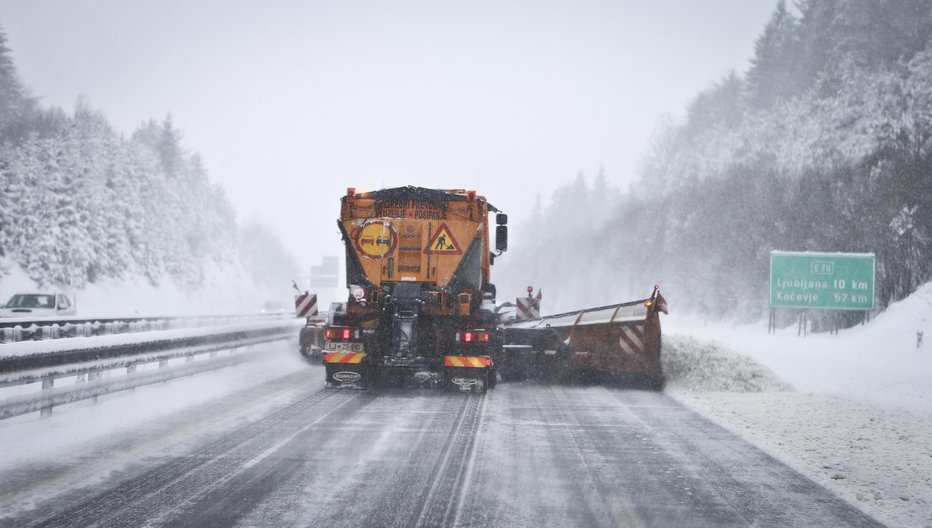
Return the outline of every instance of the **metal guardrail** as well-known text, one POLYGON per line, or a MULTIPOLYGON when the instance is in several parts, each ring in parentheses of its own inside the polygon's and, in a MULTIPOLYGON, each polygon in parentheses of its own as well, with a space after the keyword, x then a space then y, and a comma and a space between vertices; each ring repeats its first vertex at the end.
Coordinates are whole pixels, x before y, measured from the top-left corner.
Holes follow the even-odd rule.
POLYGON ((241 321, 295 318, 293 313, 254 314, 238 314, 205 316, 141 317, 106 317, 84 318, 76 316, 52 318, 0 318, 0 344, 71 337, 85 337, 147 331, 210 326, 241 321))
POLYGON ((41 383, 41 390, 0 399, 0 419, 37 411, 44 415, 50 414, 54 406, 224 367, 242 361, 245 355, 238 349, 278 340, 295 338, 303 320, 288 319, 276 322, 255 323, 249 327, 220 327, 154 332, 136 341, 129 336, 105 336, 45 343, 28 343, 0 346, 0 394, 18 386, 41 383), (66 387, 55 387, 55 381, 63 378, 75 378, 74 383, 66 387), (182 364, 170 365, 170 360, 186 358, 182 364), (14 354, 14 348, 34 348, 14 354), (157 369, 144 368, 151 364, 159 364, 157 369), (109 376, 117 370, 120 376, 109 376), (119 337, 126 342, 113 342, 119 337))

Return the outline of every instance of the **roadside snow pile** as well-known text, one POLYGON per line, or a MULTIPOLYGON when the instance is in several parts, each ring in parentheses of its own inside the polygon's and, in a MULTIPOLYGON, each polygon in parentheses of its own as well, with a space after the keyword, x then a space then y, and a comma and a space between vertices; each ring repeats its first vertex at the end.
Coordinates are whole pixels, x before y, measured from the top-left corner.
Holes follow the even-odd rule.
POLYGON ((752 359, 769 369, 799 392, 833 395, 895 411, 905 410, 932 423, 932 283, 924 285, 909 297, 890 306, 866 324, 842 330, 836 336, 825 333, 811 333, 807 336, 798 336, 796 324, 768 335, 766 320, 751 325, 733 325, 722 323, 711 323, 678 315, 664 319, 664 345, 675 340, 669 338, 686 337, 718 343, 752 359))
POLYGON ((731 393, 673 393, 678 400, 783 462, 888 526, 924 528, 932 525, 932 425, 904 412, 893 412, 839 397, 795 392, 731 393))
POLYGON ((664 336, 661 359, 669 391, 706 392, 779 392, 793 390, 790 386, 779 378, 771 371, 748 357, 740 355, 713 342, 700 341, 688 336, 664 336))
POLYGON ((715 422, 738 435, 890 526, 932 528, 932 319, 932 283, 928 283, 864 325, 840 331, 838 335, 816 334, 800 337, 795 326, 768 335, 765 322, 740 326, 670 317, 664 323, 664 365, 673 397, 715 422), (750 383, 761 391, 727 389, 759 378, 777 382, 750 383), (788 382, 795 390, 785 390, 788 382))

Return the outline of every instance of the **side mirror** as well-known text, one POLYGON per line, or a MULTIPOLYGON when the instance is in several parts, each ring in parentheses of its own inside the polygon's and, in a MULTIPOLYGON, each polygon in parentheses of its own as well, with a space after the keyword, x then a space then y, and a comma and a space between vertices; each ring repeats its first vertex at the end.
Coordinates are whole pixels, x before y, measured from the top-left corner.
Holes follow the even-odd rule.
POLYGON ((507 220, 508 220, 507 214, 503 213, 497 213, 496 216, 496 224, 500 226, 503 226, 507 224, 507 220))
POLYGON ((496 228, 496 237, 495 244, 496 250, 502 252, 507 250, 508 240, 508 229, 506 225, 498 225, 496 228))

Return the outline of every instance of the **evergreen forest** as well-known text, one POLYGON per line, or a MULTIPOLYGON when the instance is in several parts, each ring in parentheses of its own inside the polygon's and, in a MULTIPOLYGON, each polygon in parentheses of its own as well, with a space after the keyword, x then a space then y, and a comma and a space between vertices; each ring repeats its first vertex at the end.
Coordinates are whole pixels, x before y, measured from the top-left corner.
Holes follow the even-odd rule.
POLYGON ((186 290, 199 289, 210 270, 237 267, 260 282, 288 284, 298 266, 279 242, 261 225, 238 226, 236 216, 221 187, 210 182, 198 154, 184 150, 181 133, 170 117, 144 122, 127 138, 115 130, 102 114, 80 99, 71 115, 56 107, 43 107, 20 80, 5 35, 0 28, 0 278, 16 263, 38 284, 79 288, 106 278, 144 280, 157 287, 165 279, 186 290))
MULTIPOLYGON (((875 284, 877 310, 901 299, 932 278, 932 5, 928 0, 801 0, 790 6, 780 0, 758 38, 746 72, 729 72, 694 98, 681 119, 664 118, 643 158, 636 184, 618 191, 604 172, 589 180, 581 175, 558 190, 547 207, 539 206, 524 233, 542 233, 510 256, 506 280, 551 287, 544 294, 545 308, 568 309, 592 303, 593 295, 569 297, 563 291, 596 292, 602 304, 644 296, 659 281, 672 308, 753 321, 767 315, 769 294, 769 255, 772 250, 875 253, 877 261, 875 284)), ((847 316, 847 324, 860 320, 860 312, 847 316)))

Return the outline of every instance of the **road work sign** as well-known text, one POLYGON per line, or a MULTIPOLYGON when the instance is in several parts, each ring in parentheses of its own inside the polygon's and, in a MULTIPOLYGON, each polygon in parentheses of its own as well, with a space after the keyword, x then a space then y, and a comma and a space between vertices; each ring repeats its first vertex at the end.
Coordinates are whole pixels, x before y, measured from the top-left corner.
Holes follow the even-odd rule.
POLYGON ((436 232, 431 238, 430 242, 423 253, 446 254, 462 254, 462 251, 446 224, 441 224, 436 232))
POLYGON ((794 252, 774 251, 770 253, 770 306, 777 308, 800 308, 850 310, 871 310, 874 306, 875 255, 870 254, 794 252))

